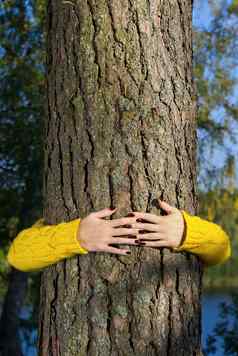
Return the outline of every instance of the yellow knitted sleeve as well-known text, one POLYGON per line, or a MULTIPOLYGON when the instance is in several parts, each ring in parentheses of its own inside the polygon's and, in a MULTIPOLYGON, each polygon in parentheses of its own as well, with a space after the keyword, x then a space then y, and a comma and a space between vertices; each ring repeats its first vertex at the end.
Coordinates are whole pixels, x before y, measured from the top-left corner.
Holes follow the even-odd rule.
POLYGON ((78 254, 85 254, 89 252, 81 247, 77 238, 77 231, 80 223, 80 219, 76 219, 69 222, 62 222, 56 225, 44 225, 44 220, 39 218, 31 228, 24 229, 16 236, 9 249, 7 257, 9 264, 22 271, 33 271, 55 263, 62 259, 78 254))
POLYGON ((216 224, 202 219, 196 216, 193 216, 184 211, 182 211, 185 223, 185 238, 181 246, 175 248, 175 251, 186 251, 198 255, 203 262, 205 266, 209 266, 225 262, 231 255, 231 251, 230 240, 228 236, 220 226, 216 224))

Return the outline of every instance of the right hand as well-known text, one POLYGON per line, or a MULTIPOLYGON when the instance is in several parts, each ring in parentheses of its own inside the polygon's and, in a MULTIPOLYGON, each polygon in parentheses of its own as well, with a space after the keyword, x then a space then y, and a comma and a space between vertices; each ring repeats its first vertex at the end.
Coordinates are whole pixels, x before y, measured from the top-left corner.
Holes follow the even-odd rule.
POLYGON ((111 246, 112 245, 121 245, 121 244, 138 246, 135 241, 138 233, 138 229, 133 229, 127 226, 136 221, 136 217, 125 217, 117 219, 111 220, 103 220, 104 217, 110 216, 116 212, 116 208, 112 210, 110 208, 106 208, 97 212, 90 213, 87 217, 81 220, 79 226, 77 233, 77 238, 81 246, 88 251, 93 252, 97 251, 118 254, 123 255, 130 254, 130 250, 126 249, 122 249, 111 246))

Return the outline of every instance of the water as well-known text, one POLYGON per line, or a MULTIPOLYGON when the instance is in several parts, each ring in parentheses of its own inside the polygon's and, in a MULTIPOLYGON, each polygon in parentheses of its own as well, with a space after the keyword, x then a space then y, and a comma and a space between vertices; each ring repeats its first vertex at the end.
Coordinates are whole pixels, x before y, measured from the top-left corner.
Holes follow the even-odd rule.
MULTIPOLYGON (((222 292, 218 293, 206 294, 204 294, 202 300, 202 343, 203 347, 205 346, 206 342, 207 336, 212 334, 214 328, 216 324, 219 319, 219 305, 224 302, 230 304, 232 300, 230 294, 222 292)), ((224 356, 224 354, 222 350, 222 345, 221 340, 218 339, 217 348, 217 352, 212 355, 217 356, 224 356)))
MULTIPOLYGON (((22 348, 22 352, 24 356, 37 356, 37 350, 36 346, 37 340, 37 330, 35 329, 34 331, 25 333, 27 332, 26 331, 20 330, 20 336, 22 348)), ((22 319, 27 320, 31 317, 32 309, 32 307, 28 306, 22 308, 21 313, 20 315, 22 319)))
MULTIPOLYGON (((204 348, 207 336, 211 334, 219 318, 219 307, 220 303, 224 302, 231 303, 231 297, 229 293, 219 292, 221 293, 204 294, 202 300, 202 344, 204 348)), ((36 348, 32 347, 28 347, 25 341, 22 342, 23 350, 23 356, 37 356, 36 348)), ((221 343, 220 341, 217 345, 218 349, 216 353, 215 356, 224 356, 221 343)), ((35 342, 37 336, 35 331, 30 337, 32 342, 35 342)), ((29 313, 26 309, 23 313, 26 318, 29 313)))

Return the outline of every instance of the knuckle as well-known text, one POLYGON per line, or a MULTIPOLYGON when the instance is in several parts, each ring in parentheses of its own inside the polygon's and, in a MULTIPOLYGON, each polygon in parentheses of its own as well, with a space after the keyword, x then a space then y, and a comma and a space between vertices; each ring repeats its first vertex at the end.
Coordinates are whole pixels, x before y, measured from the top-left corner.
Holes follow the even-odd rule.
POLYGON ((132 218, 125 218, 123 223, 127 225, 128 224, 132 225, 132 218))

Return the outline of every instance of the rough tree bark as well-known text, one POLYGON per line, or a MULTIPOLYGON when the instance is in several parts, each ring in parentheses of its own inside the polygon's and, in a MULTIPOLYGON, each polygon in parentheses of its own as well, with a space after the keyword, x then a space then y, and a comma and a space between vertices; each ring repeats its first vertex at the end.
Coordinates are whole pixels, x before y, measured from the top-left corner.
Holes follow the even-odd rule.
MULTIPOLYGON (((123 216, 132 210, 160 213, 156 202, 158 197, 195 214, 197 207, 196 182, 196 106, 192 74, 192 0, 186 0, 80 0, 68 1, 48 0, 47 80, 48 116, 46 124, 44 189, 45 201, 44 215, 48 223, 53 224, 85 216, 104 207, 115 206, 120 208, 115 217, 123 216)), ((85 356, 172 355, 201 355, 200 295, 201 287, 201 269, 198 259, 191 255, 174 253, 168 249, 155 249, 134 247, 131 256, 121 257, 105 254, 89 254, 68 259, 46 269, 42 275, 40 320, 39 325, 39 355, 85 356)))

